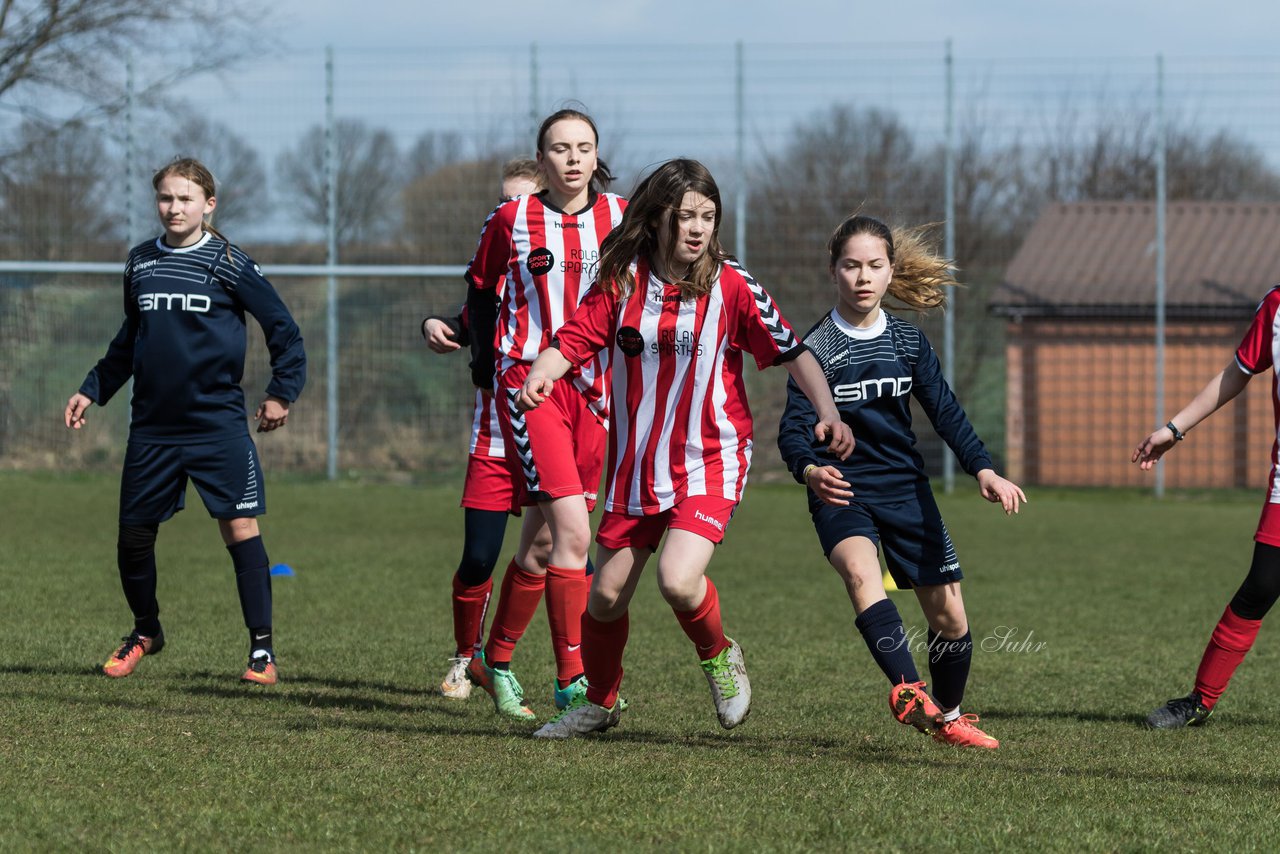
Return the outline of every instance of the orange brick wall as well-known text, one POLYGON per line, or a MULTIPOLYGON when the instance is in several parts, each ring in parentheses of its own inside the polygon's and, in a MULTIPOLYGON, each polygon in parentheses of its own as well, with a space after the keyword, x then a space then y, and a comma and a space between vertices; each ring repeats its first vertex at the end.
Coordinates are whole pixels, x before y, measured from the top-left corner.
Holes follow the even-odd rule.
MULTIPOLYGON (((1165 409, 1158 423, 1155 409, 1154 327, 1150 322, 1027 320, 1009 323, 1007 341, 1007 462, 1009 475, 1014 481, 1043 485, 1098 486, 1148 486, 1153 477, 1128 461, 1134 448, 1157 424, 1177 413, 1213 375, 1230 362, 1248 322, 1168 323, 1166 329, 1165 409)), ((1188 439, 1164 459, 1165 485, 1171 488, 1209 488, 1264 487, 1268 476, 1273 438, 1272 372, 1254 377, 1241 395, 1188 434, 1188 439)))

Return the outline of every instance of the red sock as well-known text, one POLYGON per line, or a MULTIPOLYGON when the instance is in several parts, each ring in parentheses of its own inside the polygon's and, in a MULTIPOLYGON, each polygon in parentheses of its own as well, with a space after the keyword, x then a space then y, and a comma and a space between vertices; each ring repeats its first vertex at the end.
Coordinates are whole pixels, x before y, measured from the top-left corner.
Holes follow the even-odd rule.
POLYGON ((492 591, 492 578, 487 579, 481 584, 474 587, 465 587, 455 573, 452 585, 452 596, 455 643, 458 656, 471 656, 480 645, 483 637, 483 626, 485 614, 492 591))
POLYGON ((713 658, 730 645, 723 632, 718 593, 709 576, 706 580, 706 593, 702 602, 697 608, 691 611, 673 611, 685 633, 694 643, 700 660, 707 660, 713 658))
POLYGON ((542 597, 546 576, 528 572, 517 565, 513 559, 505 572, 485 653, 487 662, 491 667, 496 663, 510 663, 515 646, 526 630, 542 597))
POLYGON ((557 679, 563 684, 583 673, 582 650, 582 621, 590 588, 590 580, 586 575, 585 567, 572 569, 548 565, 546 589, 547 611, 554 656, 556 660, 557 679))
POLYGON ((611 622, 600 622, 584 610, 582 619, 583 663, 588 682, 586 697, 591 702, 609 709, 615 705, 623 675, 622 660, 629 633, 629 614, 625 611, 620 618, 611 622))
POLYGON ((1228 606, 1213 631, 1196 674, 1195 690, 1200 694, 1204 705, 1211 710, 1225 690, 1234 672, 1254 643, 1262 621, 1245 619, 1239 616, 1228 606))

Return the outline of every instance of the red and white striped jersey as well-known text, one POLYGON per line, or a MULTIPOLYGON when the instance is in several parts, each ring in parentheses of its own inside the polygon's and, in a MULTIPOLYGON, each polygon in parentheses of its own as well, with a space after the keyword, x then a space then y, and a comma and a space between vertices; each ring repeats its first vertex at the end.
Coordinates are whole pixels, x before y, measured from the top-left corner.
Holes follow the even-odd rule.
POLYGON ((743 379, 743 350, 751 353, 760 369, 783 362, 803 352, 803 346, 766 292, 735 260, 726 261, 710 294, 682 301, 679 289, 651 275, 646 258, 632 264, 637 288, 622 299, 594 286, 574 316, 555 336, 560 350, 572 364, 583 364, 605 347, 610 348, 613 371, 610 386, 612 426, 609 436, 609 481, 606 509, 631 515, 652 515, 668 509, 689 495, 710 495, 740 501, 752 452, 752 421, 743 379))
MULTIPOLYGON (((541 195, 522 196, 499 205, 486 220, 475 255, 468 266, 467 278, 477 289, 496 289, 507 279, 501 301, 495 338, 498 374, 519 362, 531 363, 550 343, 553 335, 575 311, 595 277, 601 241, 620 221, 627 202, 613 193, 595 194, 588 208, 577 214, 565 214, 544 203, 541 195)), ((607 418, 607 352, 582 364, 573 379, 599 418, 607 418)))
POLYGON ((1275 372, 1276 365, 1280 363, 1280 336, 1277 329, 1280 324, 1280 286, 1276 286, 1265 296, 1256 309, 1255 316, 1236 351, 1235 357, 1238 368, 1250 375, 1260 374, 1269 368, 1273 369, 1272 388, 1274 440, 1271 457, 1272 467, 1268 482, 1268 503, 1280 504, 1280 376, 1275 372))
POLYGON ((498 415, 493 393, 487 395, 477 388, 469 450, 469 454, 497 458, 505 458, 506 450, 498 419, 498 415))

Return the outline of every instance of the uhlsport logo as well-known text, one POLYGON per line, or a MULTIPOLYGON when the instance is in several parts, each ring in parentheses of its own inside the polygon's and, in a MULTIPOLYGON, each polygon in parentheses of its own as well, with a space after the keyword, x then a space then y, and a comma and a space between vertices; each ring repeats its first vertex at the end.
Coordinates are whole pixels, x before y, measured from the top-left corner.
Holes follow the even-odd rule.
POLYGON ((138 294, 138 303, 140 311, 169 310, 180 310, 201 313, 205 313, 210 310, 212 302, 208 296, 197 294, 167 293, 138 294))
POLYGON ((531 274, 538 276, 545 275, 551 270, 555 262, 553 253, 548 249, 544 247, 540 247, 530 252, 527 261, 527 266, 531 274))
POLYGON ((644 351, 644 340, 639 330, 630 326, 624 326, 619 329, 616 336, 617 347, 628 357, 637 357, 644 351))
POLYGON ((241 501, 236 505, 236 509, 239 510, 256 509, 259 505, 259 501, 255 499, 251 501, 241 501))

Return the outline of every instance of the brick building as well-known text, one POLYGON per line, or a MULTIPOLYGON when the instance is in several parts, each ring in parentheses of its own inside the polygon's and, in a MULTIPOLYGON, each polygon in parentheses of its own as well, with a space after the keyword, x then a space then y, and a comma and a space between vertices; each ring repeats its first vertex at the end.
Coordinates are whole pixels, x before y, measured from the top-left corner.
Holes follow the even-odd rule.
MULTIPOLYGON (((1148 202, 1090 202, 1052 205, 1043 212, 1009 266, 992 310, 1007 321, 1007 473, 1014 481, 1040 485, 1149 486, 1152 477, 1128 461, 1133 448, 1151 429, 1177 412, 1213 374, 1228 363, 1262 296, 1280 280, 1280 204, 1181 201, 1167 206, 1165 407, 1158 420, 1155 411, 1155 205, 1148 202)), ((1273 436, 1273 371, 1255 378, 1240 397, 1196 428, 1166 464, 1165 481, 1170 488, 1262 487, 1267 480, 1273 436)))

